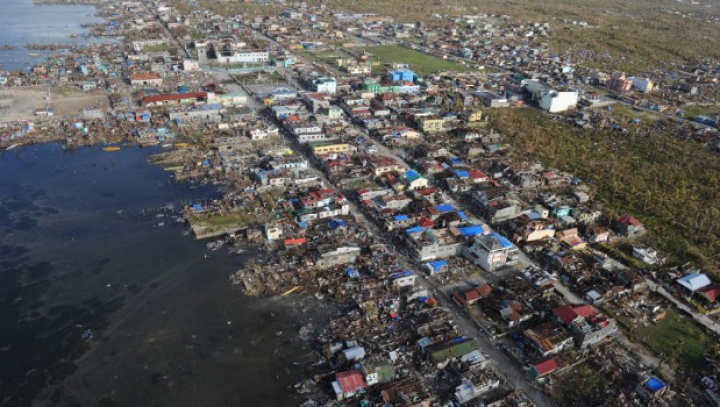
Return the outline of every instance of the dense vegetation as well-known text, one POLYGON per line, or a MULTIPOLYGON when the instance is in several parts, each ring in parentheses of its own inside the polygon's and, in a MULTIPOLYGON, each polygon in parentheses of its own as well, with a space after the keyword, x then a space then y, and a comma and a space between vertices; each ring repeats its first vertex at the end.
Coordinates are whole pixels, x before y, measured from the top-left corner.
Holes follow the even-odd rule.
POLYGON ((650 229, 649 241, 670 255, 675 262, 696 261, 717 274, 717 252, 720 247, 720 157, 701 146, 690 141, 676 138, 649 128, 637 128, 626 133, 608 130, 580 130, 562 122, 554 121, 536 109, 505 109, 492 115, 493 126, 505 134, 516 152, 528 160, 537 160, 546 165, 574 173, 592 185, 598 198, 606 207, 607 212, 613 216, 628 212, 633 214, 650 229))

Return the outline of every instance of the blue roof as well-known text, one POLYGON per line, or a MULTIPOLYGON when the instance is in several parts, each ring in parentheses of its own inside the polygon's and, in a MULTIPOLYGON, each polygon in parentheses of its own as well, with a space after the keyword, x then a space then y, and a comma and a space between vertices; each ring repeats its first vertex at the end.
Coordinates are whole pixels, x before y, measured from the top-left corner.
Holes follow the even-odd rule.
POLYGON ((339 227, 345 227, 346 225, 345 221, 338 219, 333 219, 335 220, 331 220, 328 224, 328 227, 332 229, 335 229, 339 227))
POLYGON ((458 211, 457 213, 461 220, 464 221, 467 219, 467 218, 463 211, 458 211))
POLYGON ((462 164, 462 160, 456 157, 451 157, 449 160, 453 165, 462 164))
POLYGON ((653 376, 653 377, 649 378, 645 383, 646 387, 653 393, 655 393, 665 387, 665 384, 663 383, 657 378, 653 376))
POLYGON ((512 246, 512 244, 503 236, 496 232, 491 234, 499 241, 503 248, 508 248, 512 246))
POLYGON ((406 231, 407 234, 411 234, 413 233, 420 232, 423 230, 420 226, 416 226, 414 227, 408 228, 406 231))
POLYGON ((394 215, 394 220, 397 221, 403 221, 408 220, 408 216, 406 215, 396 215, 395 217, 394 215))
POLYGON ((414 272, 409 270, 405 270, 405 271, 398 272, 391 275, 391 278, 394 279, 411 276, 414 275, 414 272))
POLYGON ((526 214, 529 219, 532 220, 536 220, 541 218, 541 215, 536 212, 533 211, 526 214))
POLYGON ((475 235, 483 234, 484 230, 482 226, 478 225, 473 225, 471 226, 467 226, 459 228, 458 229, 461 233, 463 236, 468 237, 477 236, 475 235))
POLYGON ((435 209, 441 212, 449 212, 454 211, 454 209, 452 205, 448 204, 441 204, 443 205, 439 205, 435 206, 435 209))
POLYGON ((439 270, 443 267, 447 267, 449 266, 448 262, 444 259, 439 260, 427 263, 436 271, 439 270))
POLYGON ((417 171, 413 170, 407 170, 405 174, 406 178, 411 181, 422 177, 417 171))
POLYGON ((460 178, 468 178, 469 176, 469 172, 464 170, 454 170, 455 175, 460 178))

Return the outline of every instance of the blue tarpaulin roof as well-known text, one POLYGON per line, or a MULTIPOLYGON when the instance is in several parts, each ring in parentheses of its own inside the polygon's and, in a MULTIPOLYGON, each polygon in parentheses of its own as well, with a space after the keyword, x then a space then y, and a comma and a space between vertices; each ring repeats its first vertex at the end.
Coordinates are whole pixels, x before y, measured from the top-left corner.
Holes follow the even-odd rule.
POLYGON ((462 162, 459 158, 455 157, 451 157, 449 160, 451 164, 455 165, 459 164, 462 164, 462 162))
POLYGON ((394 220, 397 221, 403 221, 408 220, 408 216, 406 215, 396 215, 395 217, 394 215, 394 220))
POLYGON ((417 226, 409 228, 406 231, 407 234, 410 234, 422 231, 423 230, 420 226, 417 226))
POLYGON ((458 211, 457 213, 461 220, 464 221, 468 218, 466 216, 463 211, 458 211))
POLYGON ((346 222, 342 220, 338 219, 333 219, 335 220, 331 220, 328 224, 328 227, 332 229, 335 229, 339 227, 346 227, 346 222))
POLYGON ((449 204, 445 204, 436 206, 435 205, 435 209, 438 211, 443 212, 450 212, 454 210, 453 206, 449 204))
POLYGON ((646 381, 645 384, 648 389, 653 393, 655 393, 665 387, 665 384, 655 377, 652 377, 646 381))
POLYGON ((499 241, 503 248, 508 248, 512 246, 512 245, 506 238, 501 235, 497 233, 493 233, 492 236, 494 236, 499 241))
POLYGON ((406 178, 411 181, 422 177, 417 171, 413 170, 407 170, 405 174, 406 178))
POLYGON ((444 259, 440 260, 427 263, 436 271, 440 270, 443 267, 447 267, 449 266, 448 262, 444 259))
POLYGON ((477 236, 475 235, 483 234, 484 230, 482 226, 478 225, 473 225, 471 226, 467 226, 459 228, 458 229, 461 233, 463 236, 468 237, 477 236))
POLYGON ((469 173, 468 171, 460 170, 455 170, 453 171, 456 176, 460 178, 467 178, 469 177, 469 173))
POLYGON ((536 220, 541 218, 541 215, 536 212, 533 211, 526 214, 529 219, 532 220, 536 220))
POLYGON ((391 278, 394 279, 411 276, 414 275, 414 272, 409 270, 405 270, 405 271, 398 272, 391 275, 391 278))

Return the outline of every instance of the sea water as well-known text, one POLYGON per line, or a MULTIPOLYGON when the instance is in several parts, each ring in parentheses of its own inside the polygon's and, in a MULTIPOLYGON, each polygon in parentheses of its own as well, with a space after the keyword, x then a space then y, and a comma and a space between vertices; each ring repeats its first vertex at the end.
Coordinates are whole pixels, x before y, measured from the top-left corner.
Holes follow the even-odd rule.
POLYGON ((308 314, 298 311, 306 306, 284 299, 263 300, 245 297, 238 286, 229 285, 226 277, 247 259, 224 250, 208 251, 204 244, 182 234, 187 228, 167 216, 160 218, 153 208, 217 197, 216 191, 209 187, 191 188, 189 184, 175 182, 166 171, 146 163, 153 150, 127 147, 112 153, 93 146, 66 152, 57 144, 24 147, 0 153, 0 280, 0 398, 5 406, 53 405, 62 406, 207 406, 298 405, 287 388, 300 377, 289 368, 305 348, 291 339, 308 314))
POLYGON ((101 18, 94 16, 96 8, 92 6, 80 5, 35 5, 32 0, 1 0, 0 5, 0 45, 11 45, 19 48, 15 50, 0 50, 0 71, 15 71, 24 67, 41 62, 46 58, 59 52, 56 51, 36 51, 25 48, 28 43, 45 44, 57 43, 75 45, 108 40, 82 37, 86 30, 80 26, 87 24, 95 24, 103 22, 101 18), (72 34, 78 35, 73 39, 72 34))

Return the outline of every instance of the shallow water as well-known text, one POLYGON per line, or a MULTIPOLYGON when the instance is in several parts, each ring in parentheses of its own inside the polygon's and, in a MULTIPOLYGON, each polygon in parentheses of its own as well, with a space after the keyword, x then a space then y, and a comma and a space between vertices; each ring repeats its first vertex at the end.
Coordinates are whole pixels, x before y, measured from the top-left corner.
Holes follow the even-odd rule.
POLYGON ((32 0, 1 0, 0 5, 0 45, 14 45, 20 49, 14 50, 0 50, 0 70, 16 71, 27 63, 31 64, 41 62, 45 57, 58 53, 53 51, 29 51, 24 46, 29 43, 48 44, 52 43, 79 44, 102 41, 108 39, 83 38, 82 34, 87 31, 80 25, 101 23, 103 19, 93 16, 96 11, 94 6, 68 5, 35 5, 32 0), (77 38, 71 38, 71 34, 78 34, 77 38), (30 56, 29 53, 36 53, 38 56, 30 56))
POLYGON ((312 312, 302 313, 298 310, 316 306, 308 300, 262 300, 244 297, 237 286, 227 284, 227 275, 242 264, 243 258, 221 250, 207 251, 204 244, 182 235, 185 226, 146 210, 215 196, 211 188, 192 189, 186 184, 175 184, 166 172, 145 163, 152 150, 128 147, 111 154, 92 147, 68 152, 56 144, 16 149, 0 154, 0 272, 0 390, 0 402, 3 406, 56 405, 179 406, 298 405, 287 389, 299 376, 288 367, 306 349, 291 338, 312 312), (85 341, 82 333, 92 331, 92 340, 85 341))

